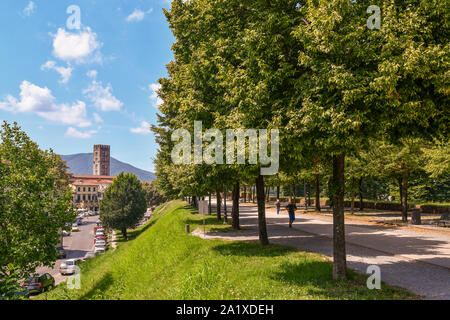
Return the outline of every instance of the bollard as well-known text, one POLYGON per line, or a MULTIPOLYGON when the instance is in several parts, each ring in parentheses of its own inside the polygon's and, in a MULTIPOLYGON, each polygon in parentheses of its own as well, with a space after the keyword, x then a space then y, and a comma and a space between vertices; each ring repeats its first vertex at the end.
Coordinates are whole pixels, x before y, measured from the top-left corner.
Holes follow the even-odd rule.
POLYGON ((413 225, 421 225, 421 216, 420 209, 415 208, 417 209, 411 209, 411 215, 412 219, 411 220, 413 225))
POLYGON ((185 226, 185 231, 186 233, 190 233, 190 226, 191 225, 187 224, 185 226))

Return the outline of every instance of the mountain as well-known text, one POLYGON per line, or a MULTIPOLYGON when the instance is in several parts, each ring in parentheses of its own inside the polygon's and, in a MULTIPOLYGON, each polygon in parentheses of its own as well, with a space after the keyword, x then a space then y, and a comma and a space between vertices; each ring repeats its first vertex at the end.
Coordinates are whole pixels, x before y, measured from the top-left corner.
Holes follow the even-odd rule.
MULTIPOLYGON (((67 162, 67 166, 69 167, 69 172, 74 174, 78 174, 91 175, 93 171, 93 153, 81 153, 83 154, 65 155, 61 155, 62 159, 67 162)), ((140 169, 111 157, 111 175, 116 176, 122 172, 135 174, 141 181, 152 181, 156 179, 156 176, 151 172, 140 169)))

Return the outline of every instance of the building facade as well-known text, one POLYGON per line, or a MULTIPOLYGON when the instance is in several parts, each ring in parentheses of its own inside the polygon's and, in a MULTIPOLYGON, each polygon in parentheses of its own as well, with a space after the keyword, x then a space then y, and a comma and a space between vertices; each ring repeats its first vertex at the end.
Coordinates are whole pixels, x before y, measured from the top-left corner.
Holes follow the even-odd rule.
POLYGON ((94 145, 93 162, 93 175, 96 176, 110 176, 110 146, 108 145, 94 145))
POLYGON ((72 175, 71 182, 72 187, 73 191, 73 204, 75 209, 84 209, 92 211, 99 211, 100 202, 103 198, 104 193, 106 189, 112 182, 115 177, 113 176, 87 175, 72 175))

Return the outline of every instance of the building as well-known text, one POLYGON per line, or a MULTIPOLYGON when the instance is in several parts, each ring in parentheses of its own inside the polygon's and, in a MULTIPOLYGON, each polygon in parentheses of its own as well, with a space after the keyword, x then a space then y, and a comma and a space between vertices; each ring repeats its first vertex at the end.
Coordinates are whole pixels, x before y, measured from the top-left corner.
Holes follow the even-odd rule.
POLYGON ((74 208, 79 209, 84 209, 92 211, 99 211, 100 202, 103 198, 104 193, 106 189, 112 182, 115 177, 113 176, 91 175, 72 175, 71 179, 71 183, 73 191, 73 200, 74 208))
POLYGON ((110 146, 108 145, 94 145, 93 162, 93 175, 96 176, 110 176, 110 146))

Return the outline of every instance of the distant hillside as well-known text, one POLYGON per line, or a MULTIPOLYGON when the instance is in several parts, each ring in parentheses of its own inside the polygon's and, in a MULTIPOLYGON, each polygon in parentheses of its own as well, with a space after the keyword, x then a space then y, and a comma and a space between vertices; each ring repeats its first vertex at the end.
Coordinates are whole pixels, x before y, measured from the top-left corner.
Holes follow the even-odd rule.
MULTIPOLYGON (((91 175, 93 171, 93 153, 82 153, 84 154, 65 155, 61 155, 62 159, 67 162, 67 166, 70 168, 69 171, 74 174, 82 174, 91 175)), ((155 175, 151 172, 140 169, 111 157, 111 175, 115 176, 122 172, 135 174, 141 181, 152 181, 156 179, 155 175)))

